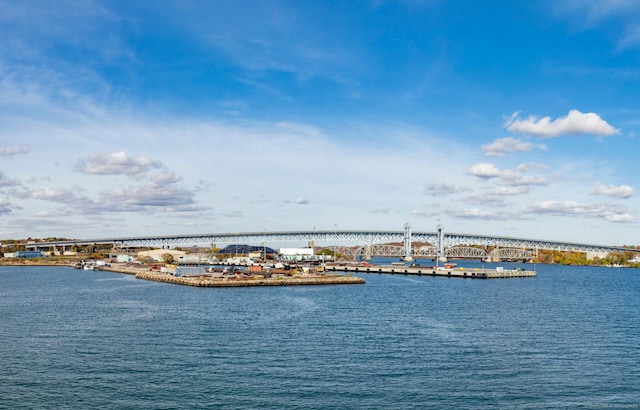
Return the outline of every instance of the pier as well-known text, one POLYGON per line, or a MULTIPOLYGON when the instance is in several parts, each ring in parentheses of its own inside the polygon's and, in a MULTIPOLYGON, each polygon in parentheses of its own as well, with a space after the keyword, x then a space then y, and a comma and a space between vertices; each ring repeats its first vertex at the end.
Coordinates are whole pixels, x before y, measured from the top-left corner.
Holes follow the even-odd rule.
POLYGON ((535 270, 515 269, 503 269, 499 268, 493 269, 471 268, 452 268, 417 266, 403 266, 381 265, 363 265, 345 264, 343 265, 328 265, 324 268, 328 271, 355 272, 366 273, 393 274, 458 278, 481 279, 515 278, 534 277, 537 275, 535 270))
POLYGON ((148 280, 183 285, 201 287, 237 287, 260 286, 290 286, 313 285, 331 285, 354 284, 364 284, 365 280, 354 276, 334 275, 306 275, 288 277, 284 276, 265 278, 260 277, 238 278, 214 278, 210 276, 184 277, 177 277, 167 274, 151 272, 141 272, 134 275, 138 279, 148 280))
POLYGON ((137 268, 113 264, 110 266, 100 267, 101 270, 133 275, 138 279, 154 281, 188 286, 201 287, 237 287, 260 286, 288 286, 323 285, 365 284, 365 280, 361 278, 350 275, 328 274, 302 274, 289 276, 283 275, 275 275, 268 277, 258 274, 246 277, 216 277, 207 274, 195 276, 175 276, 171 274, 149 270, 149 268, 137 268))

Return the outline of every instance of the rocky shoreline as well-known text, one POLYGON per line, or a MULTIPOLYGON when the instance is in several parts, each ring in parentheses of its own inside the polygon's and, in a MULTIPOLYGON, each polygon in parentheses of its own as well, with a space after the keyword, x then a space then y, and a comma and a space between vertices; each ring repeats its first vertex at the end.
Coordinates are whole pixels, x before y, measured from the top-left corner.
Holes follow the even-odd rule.
POLYGON ((280 276, 268 278, 261 277, 231 278, 216 278, 209 276, 181 277, 177 277, 167 274, 148 271, 134 274, 136 278, 141 279, 189 286, 202 287, 236 287, 259 286, 289 286, 312 285, 329 285, 352 284, 364 284, 365 280, 358 277, 343 275, 311 275, 289 276, 280 276))

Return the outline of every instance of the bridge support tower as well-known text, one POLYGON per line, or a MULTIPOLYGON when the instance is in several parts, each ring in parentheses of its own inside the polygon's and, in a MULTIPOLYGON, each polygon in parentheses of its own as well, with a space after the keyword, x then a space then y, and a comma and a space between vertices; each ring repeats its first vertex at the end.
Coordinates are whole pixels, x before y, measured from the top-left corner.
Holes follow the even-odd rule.
POLYGON ((437 236, 436 257, 436 261, 439 262, 446 262, 447 258, 444 253, 444 230, 443 225, 439 224, 437 227, 437 236))
POLYGON ((411 230, 411 226, 409 223, 405 223, 404 228, 404 261, 413 261, 412 253, 411 230))
POLYGON ((371 247, 370 243, 369 245, 366 245, 365 249, 365 253, 364 258, 366 261, 370 261, 372 257, 371 247))

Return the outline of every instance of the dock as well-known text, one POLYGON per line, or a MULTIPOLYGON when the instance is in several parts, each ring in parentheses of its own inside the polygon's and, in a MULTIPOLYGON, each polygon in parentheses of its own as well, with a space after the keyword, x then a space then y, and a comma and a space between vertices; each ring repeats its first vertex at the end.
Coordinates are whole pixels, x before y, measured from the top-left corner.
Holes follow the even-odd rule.
POLYGON ((355 284, 364 284, 365 280, 361 278, 347 275, 313 275, 287 276, 282 276, 266 278, 262 277, 232 278, 217 278, 205 275, 201 276, 187 276, 177 277, 169 274, 152 272, 139 272, 134 276, 138 279, 149 280, 182 285, 200 287, 237 287, 260 286, 290 286, 313 285, 332 285, 355 284))
POLYGON ((346 264, 344 265, 328 265, 324 268, 328 271, 353 272, 366 273, 391 274, 444 277, 457 278, 480 279, 517 278, 532 277, 538 276, 535 270, 515 269, 507 269, 497 268, 493 269, 471 268, 449 268, 422 266, 403 266, 375 265, 363 266, 346 264))
POLYGON ((154 281, 188 286, 201 287, 237 287, 260 286, 287 286, 322 285, 365 284, 365 279, 350 275, 344 275, 332 273, 330 274, 302 274, 289 276, 283 275, 274 275, 270 277, 264 277, 261 275, 256 275, 245 277, 215 277, 207 274, 195 276, 175 276, 171 274, 156 271, 152 271, 147 267, 134 267, 115 264, 109 266, 101 267, 101 270, 133 275, 138 279, 154 281))

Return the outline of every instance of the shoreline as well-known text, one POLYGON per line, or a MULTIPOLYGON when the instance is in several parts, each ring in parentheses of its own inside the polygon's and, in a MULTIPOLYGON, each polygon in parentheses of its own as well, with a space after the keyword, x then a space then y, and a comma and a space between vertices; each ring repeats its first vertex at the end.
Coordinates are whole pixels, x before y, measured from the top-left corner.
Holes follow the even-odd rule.
MULTIPOLYGON (((267 278, 261 276, 234 278, 216 278, 208 275, 194 276, 183 276, 177 277, 169 274, 152 271, 147 267, 134 267, 129 265, 113 264, 109 266, 102 266, 96 270, 132 275, 137 279, 187 286, 200 287, 238 287, 261 286, 295 286, 328 285, 365 284, 365 279, 349 275, 329 274, 304 274, 292 276, 278 276, 267 278)), ((49 266, 75 268, 68 263, 0 263, 0 266, 11 266, 44 267, 49 266)))
POLYGON ((209 276, 181 277, 177 277, 167 274, 151 272, 140 272, 135 275, 137 279, 154 281, 182 285, 198 287, 238 287, 261 286, 291 286, 316 285, 365 284, 365 280, 359 277, 340 275, 330 276, 320 275, 282 276, 269 278, 259 277, 235 278, 214 278, 209 276))
POLYGON ((231 278, 217 278, 209 275, 191 276, 174 276, 170 274, 151 271, 147 268, 139 268, 127 266, 118 266, 113 264, 110 266, 98 269, 112 272, 133 275, 138 279, 189 286, 200 287, 237 287, 260 286, 286 286, 319 285, 362 284, 366 283, 363 278, 347 275, 312 275, 278 276, 267 278, 258 275, 253 277, 231 278))

